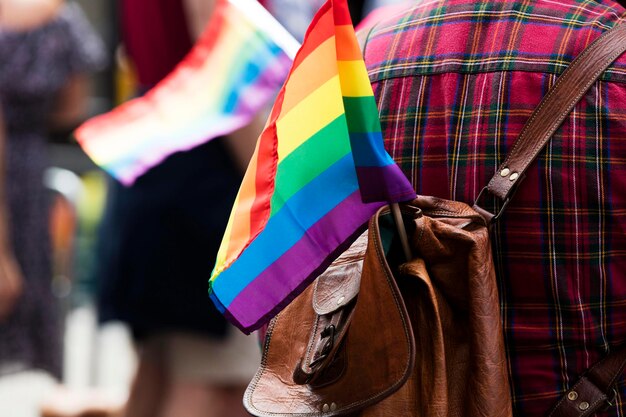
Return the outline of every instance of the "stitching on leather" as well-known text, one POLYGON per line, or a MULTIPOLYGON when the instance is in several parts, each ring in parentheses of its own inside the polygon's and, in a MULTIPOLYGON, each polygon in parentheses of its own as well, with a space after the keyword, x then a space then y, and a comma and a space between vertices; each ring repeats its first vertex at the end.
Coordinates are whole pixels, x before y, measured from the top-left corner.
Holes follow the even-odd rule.
POLYGON ((419 219, 418 225, 417 226, 419 229, 420 230, 419 235, 417 241, 420 242, 422 241, 425 231, 424 223, 423 219, 419 219))
POLYGON ((408 346, 408 360, 405 365, 405 371, 403 376, 390 387, 378 393, 373 395, 368 399, 355 403, 349 407, 344 408, 343 412, 349 409, 378 398, 390 392, 394 392, 399 385, 406 383, 405 375, 411 372, 410 366, 411 364, 411 345, 414 343, 411 339, 411 335, 406 321, 407 317, 404 316, 402 307, 398 299, 398 293, 394 290, 397 289, 397 284, 390 282, 394 278, 389 275, 389 270, 387 262, 382 252, 378 230, 379 226, 378 221, 378 215, 375 215, 374 222, 376 226, 373 231, 374 241, 374 245, 378 261, 384 266, 383 271, 395 303, 402 322, 405 337, 409 343, 408 346))
POLYGON ((383 255, 381 259, 380 241, 378 231, 378 223, 379 211, 373 220, 376 227, 371 231, 378 260, 386 267, 383 268, 385 276, 402 322, 405 337, 409 343, 408 360, 405 366, 405 371, 400 379, 386 389, 374 394, 367 398, 350 404, 344 407, 339 408, 334 412, 325 413, 321 412, 303 413, 277 413, 259 410, 251 401, 252 394, 258 386, 258 382, 267 369, 266 359, 269 348, 271 336, 269 328, 266 339, 266 343, 260 369, 251 384, 252 388, 249 395, 246 391, 247 404, 256 412, 261 416, 276 417, 315 417, 324 416, 329 417, 343 414, 357 408, 366 403, 373 402, 379 398, 396 391, 402 385, 406 382, 411 371, 411 350, 415 351, 415 347, 411 348, 413 341, 411 341, 411 336, 401 305, 398 300, 398 296, 390 279, 388 271, 388 265, 383 255))
POLYGON ((580 413, 577 412, 579 417, 585 417, 590 415, 596 411, 595 407, 606 400, 606 393, 602 392, 592 381, 587 378, 583 376, 579 380, 573 387, 565 391, 561 398, 547 417, 552 417, 557 410, 560 409, 561 404, 566 400, 566 393, 576 390, 584 381, 588 381, 592 385, 599 389, 598 390, 605 398, 600 398, 593 402, 588 409, 580 413))
MULTIPOLYGON (((388 393, 395 392, 399 385, 406 383, 405 375, 411 372, 410 368, 411 362, 411 336, 407 325, 406 318, 402 313, 402 308, 398 298, 398 294, 394 290, 394 286, 391 281, 392 277, 389 276, 388 267, 384 267, 383 270, 397 309, 401 319, 405 336, 409 343, 408 360, 405 366, 405 371, 402 377, 388 388, 376 393, 365 399, 355 402, 330 413, 321 414, 327 416, 339 415, 340 412, 343 413, 384 396, 388 393)), ((382 265, 387 266, 387 262, 382 253, 378 231, 378 216, 375 216, 375 227, 373 231, 374 245, 378 260, 382 265)), ((300 414, 297 416, 318 416, 320 413, 312 413, 300 414)), ((295 417, 295 414, 291 414, 290 417, 295 417)))
MULTIPOLYGON (((317 292, 318 294, 318 288, 320 280, 323 277, 323 273, 315 280, 313 294, 313 307, 317 314, 317 310, 324 310, 318 301, 317 292)), ((324 315, 333 313, 346 306, 352 300, 358 296, 358 290, 356 294, 349 299, 345 301, 343 305, 339 306, 339 305, 333 310, 327 313, 323 314, 324 315)), ((355 262, 351 259, 345 263, 341 263, 342 266, 347 265, 353 263, 363 262, 362 257, 360 260, 355 262)), ((331 266, 336 265, 334 261, 331 266)), ((359 284, 360 287, 360 281, 359 284)))
MULTIPOLYGON (((568 74, 579 67, 579 63, 588 55, 606 46, 604 41, 612 32, 612 28, 598 38, 570 64, 557 80, 555 84, 548 93, 542 100, 538 107, 533 113, 523 129, 504 162, 499 165, 498 172, 501 167, 506 167, 525 136, 533 122, 551 97, 555 94, 557 89, 563 82, 568 81, 568 74)), ((545 144, 546 137, 551 137, 556 131, 567 115, 571 110, 586 93, 590 86, 596 82, 597 76, 605 70, 604 66, 607 66, 624 52, 621 47, 601 64, 603 68, 595 72, 592 81, 587 83, 583 92, 568 104, 569 110, 561 114, 557 120, 561 120, 557 123, 553 122, 548 134, 544 135, 537 145, 533 148, 531 162, 535 158, 538 152, 545 144)), ((493 186, 497 180, 497 174, 492 177, 487 186, 489 189, 493 186)), ((510 193, 512 187, 507 187, 506 196, 510 193)), ((523 174, 527 168, 525 168, 519 174, 523 174)))
MULTIPOLYGON (((544 98, 537 109, 533 113, 520 134, 520 138, 524 136, 529 127, 545 105, 549 98, 556 94, 555 90, 557 89, 559 85, 563 83, 564 78, 577 67, 584 57, 597 50, 601 40, 608 36, 609 30, 599 37, 597 40, 593 42, 591 46, 578 56, 562 74, 557 80, 553 87, 544 98)), ((518 139, 510 152, 513 153, 518 146, 520 141, 518 139)), ((505 165, 511 158, 507 158, 502 165, 505 165)))
POLYGON ((318 315, 314 312, 316 315, 315 323, 313 327, 313 329, 309 336, 309 341, 307 350, 305 355, 303 359, 304 359, 304 365, 308 366, 309 367, 311 356, 311 352, 315 343, 314 338, 317 333, 318 327, 319 327, 320 315, 318 315))
POLYGON ((473 214, 459 214, 454 212, 448 211, 441 209, 437 209, 439 210, 431 211, 425 211, 425 215, 426 214, 431 217, 439 216, 443 216, 461 219, 465 218, 469 220, 473 220, 476 219, 477 215, 473 214))
POLYGON ((316 310, 320 309, 319 305, 317 301, 317 294, 318 286, 321 276, 319 276, 315 281, 313 293, 313 306, 315 311, 318 311, 316 310))
POLYGON ((622 374, 626 365, 626 360, 623 360, 620 367, 619 366, 619 370, 610 381, 609 386, 609 388, 613 386, 616 382, 617 380, 622 374))
POLYGON ((605 399, 601 399, 603 398, 596 400, 595 402, 590 405, 589 409, 584 412, 579 416, 582 417, 583 417, 591 415, 591 413, 595 413, 596 410, 594 408, 599 404, 605 401, 605 399))
POLYGON ((552 417, 557 410, 559 409, 561 404, 565 401, 567 392, 574 390, 583 382, 583 379, 581 379, 571 388, 567 389, 548 416, 548 417, 552 417))
MULTIPOLYGON (((525 126, 518 139, 514 145, 509 155, 501 165, 505 167, 510 160, 511 156, 518 147, 522 139, 525 135, 533 121, 552 96, 556 94, 556 90, 563 82, 567 81, 568 74, 580 65, 581 60, 588 55, 605 46, 603 41, 611 31, 609 30, 596 40, 593 46, 583 52, 563 73, 558 79, 553 87, 542 101, 525 126)), ((596 82, 596 77, 606 69, 602 68, 594 73, 592 81, 587 83, 583 92, 568 104, 568 108, 573 108, 586 92, 591 85, 596 82)), ((559 127, 562 121, 557 124, 553 122, 548 134, 543 136, 540 144, 533 148, 533 159, 536 154, 537 148, 543 147, 543 142, 547 136, 551 137, 559 127)), ((606 66, 624 52, 619 50, 601 63, 602 67, 606 66)), ((566 117, 571 110, 562 113, 557 120, 566 117)), ((489 184, 497 177, 493 177, 489 184)))
MULTIPOLYGON (((269 351, 270 342, 273 334, 274 327, 280 316, 280 313, 269 327, 266 336, 265 344, 260 366, 258 371, 250 385, 250 389, 246 391, 245 398, 247 400, 246 404, 255 411, 265 416, 284 417, 312 417, 321 415, 332 416, 349 411, 349 410, 369 401, 374 400, 390 391, 393 392, 400 383, 405 383, 406 379, 403 377, 387 389, 364 400, 351 404, 347 407, 339 409, 334 412, 323 414, 318 412, 312 413, 291 414, 267 412, 259 410, 251 401, 252 394, 257 388, 260 379, 267 369, 267 358, 269 351)), ((397 308, 401 314, 400 315, 406 337, 409 342, 409 360, 406 364, 407 369, 411 363, 410 346, 411 342, 407 324, 400 305, 397 298, 398 294, 394 290, 392 285, 392 295, 397 308)), ((384 257, 381 260, 380 248, 377 230, 378 226, 378 213, 374 219, 376 226, 374 233, 376 254, 379 260, 387 267, 383 269, 389 285, 390 283, 388 270, 388 266, 384 257)), ((536 116, 537 110, 531 117, 528 123, 520 134, 520 139, 526 132, 526 127, 536 116)), ((562 77, 573 67, 570 65, 559 78, 555 84, 555 88, 558 85, 562 77)), ((594 43, 598 43, 611 31, 609 30, 599 37, 594 43)), ((553 416, 554 412, 564 400, 563 397, 549 416, 553 416)), ((519 144, 519 138, 514 145, 509 155, 514 151, 519 144)), ((497 177, 495 175, 488 184, 488 187, 492 185, 497 177)), ((575 61, 587 54, 589 50, 579 56, 575 61)), ((508 157, 500 166, 504 165, 511 159, 508 157)), ((538 110, 544 106, 543 99, 538 110)), ((581 380, 573 387, 577 387, 583 381, 581 380)), ((604 400, 597 400, 590 409, 599 402, 604 400)), ((587 88, 596 81, 594 79, 587 88)), ((367 46, 367 38, 365 44, 367 46)), ((550 136, 555 133, 553 131, 550 136)), ((616 57, 610 60, 615 60, 616 57)), ((586 415, 584 413, 581 417, 586 415)), ((620 52, 617 56, 621 55, 620 52)), ((579 98, 576 102, 581 99, 579 98)))
MULTIPOLYGON (((568 109, 574 107, 586 93, 589 88, 595 83, 597 82, 596 78, 605 70, 601 69, 596 71, 593 75, 593 79, 591 82, 587 82, 584 86, 585 91, 581 94, 576 96, 568 105, 568 109)), ((561 123, 552 123, 552 126, 548 132, 544 135, 539 143, 534 147, 532 152, 533 156, 533 160, 537 152, 543 147, 543 143, 545 139, 551 137, 557 130, 561 123)), ((603 67, 607 65, 619 56, 621 52, 618 54, 614 54, 612 55, 602 63, 603 67)), ((566 111, 562 112, 557 120, 565 119, 571 110, 566 111)))
POLYGON ((281 316, 280 312, 269 326, 266 335, 266 339, 264 344, 264 348, 262 354, 261 362, 258 370, 250 384, 249 389, 246 390, 244 398, 244 405, 247 405, 256 412, 264 413, 256 407, 252 401, 252 397, 254 393, 258 387, 258 383, 267 370, 267 357, 269 353, 269 348, 275 326, 281 316))

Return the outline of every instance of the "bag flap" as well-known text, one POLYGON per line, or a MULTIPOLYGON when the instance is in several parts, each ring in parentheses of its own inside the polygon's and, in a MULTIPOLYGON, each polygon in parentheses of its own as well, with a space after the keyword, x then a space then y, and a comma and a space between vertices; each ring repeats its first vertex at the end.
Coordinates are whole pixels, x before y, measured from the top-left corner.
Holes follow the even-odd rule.
POLYGON ((404 385, 412 370, 415 359, 415 343, 410 321, 400 292, 385 257, 380 237, 377 214, 370 223, 368 243, 363 262, 344 259, 342 268, 336 263, 327 273, 325 282, 310 286, 277 316, 271 322, 266 336, 261 365, 244 396, 244 404, 248 412, 257 417, 321 417, 342 416, 357 412, 388 397, 404 385), (318 334, 319 316, 313 305, 320 311, 326 311, 342 297, 353 299, 354 307, 345 335, 338 344, 339 348, 321 378, 331 382, 322 385, 310 384, 295 380, 294 375, 311 348, 311 338, 318 334), (330 295, 332 282, 339 284, 341 296, 330 295), (361 268, 360 289, 355 289, 354 275, 361 268))
POLYGON ((314 286, 313 303, 313 308, 318 315, 323 315, 331 313, 345 306, 353 300, 359 292, 363 263, 363 259, 367 245, 367 239, 366 235, 362 235, 351 247, 338 258, 331 265, 315 282, 314 286))

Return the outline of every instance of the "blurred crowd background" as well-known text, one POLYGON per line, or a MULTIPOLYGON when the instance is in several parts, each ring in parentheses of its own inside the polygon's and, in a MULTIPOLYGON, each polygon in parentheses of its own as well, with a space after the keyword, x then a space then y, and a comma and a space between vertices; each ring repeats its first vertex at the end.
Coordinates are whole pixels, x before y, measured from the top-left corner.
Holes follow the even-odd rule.
MULTIPOLYGON (((27 29, 11 27, 10 9, 21 0, 0 0, 0 82, 7 164, 5 185, 9 211, 11 238, 19 240, 12 248, 24 275, 23 291, 9 312, 0 317, 0 417, 152 416, 245 415, 226 402, 229 412, 217 411, 219 400, 208 389, 207 378, 226 380, 212 371, 218 361, 232 371, 233 363, 245 365, 236 382, 228 380, 226 385, 234 390, 218 392, 220 400, 231 394, 239 407, 241 395, 259 360, 258 345, 254 337, 227 343, 223 324, 208 326, 202 323, 150 323, 167 309, 162 304, 176 298, 172 311, 180 310, 186 296, 174 296, 187 272, 176 278, 169 288, 152 288, 144 277, 135 288, 146 288, 131 297, 118 295, 129 279, 118 264, 131 261, 114 258, 108 245, 126 252, 124 235, 143 233, 122 224, 143 221, 141 213, 149 213, 168 199, 177 198, 165 188, 180 188, 172 179, 172 171, 182 183, 187 181, 192 157, 183 156, 145 177, 142 196, 132 195, 100 171, 73 141, 72 131, 88 117, 108 111, 116 105, 146 91, 166 75, 191 46, 209 16, 211 0, 67 0, 61 8, 74 10, 33 25, 27 29), (41 259, 50 263, 38 270, 23 252, 42 252, 41 227, 50 235, 51 251, 41 259), (60 91, 73 103, 63 115, 53 114, 61 105, 45 103, 60 91), (26 207, 42 205, 33 200, 44 189, 45 212, 29 211, 26 207), (156 412, 156 398, 172 398, 165 411, 156 412), (179 326, 183 333, 202 334, 200 338, 169 337, 179 326), (168 377, 172 366, 176 377, 201 382, 176 385, 176 379, 168 377), (177 16, 185 19, 186 29, 176 28, 177 16), (59 121, 52 123, 41 121, 43 112, 59 121), (36 285, 31 283, 31 275, 43 276, 36 285), (144 301, 161 290, 165 296, 144 301), (222 349, 232 353, 230 358, 217 353, 222 349), (69 48, 65 55, 53 55, 63 48, 69 48), (179 15, 184 1, 187 15, 179 15), (203 364, 207 357, 213 357, 214 363, 203 364), (81 414, 88 409, 102 414, 81 414), (52 22, 62 20, 57 31, 52 22), (140 207, 129 213, 129 204, 140 207), (140 28, 142 19, 151 25, 140 28), (81 73, 80 83, 72 76, 81 73), (160 326, 168 329, 164 338, 160 326), (128 397, 134 405, 128 411, 128 397)), ((262 2, 300 42, 313 15, 323 0, 270 0, 262 2)), ((205 175, 219 176, 223 186, 225 171, 232 177, 231 200, 261 124, 239 133, 249 145, 243 149, 215 149, 216 145, 194 151, 203 165, 207 155, 224 163, 218 152, 231 153, 230 166, 205 175)), ((350 0, 350 5, 356 22, 377 6, 402 2, 398 0, 350 0)), ((187 286, 209 305, 205 286, 215 253, 207 253, 200 269, 200 292, 187 286)), ((147 238, 150 230, 170 227, 155 220, 142 226, 147 238)), ((155 234, 152 240, 185 240, 178 235, 155 234)), ((220 214, 210 215, 216 218, 227 216, 232 201, 224 200, 220 214)), ((207 184, 186 191, 195 197, 207 184)), ((35 0, 45 4, 59 0, 35 0)), ((139 258, 155 255, 141 252, 139 258)), ((213 237, 219 245, 220 232, 213 237)), ((194 178, 205 174, 193 171, 194 178)))
MULTIPOLYGON (((137 361, 128 328, 120 322, 112 322, 98 327, 94 298, 96 289, 94 259, 98 229, 105 202, 107 189, 105 176, 89 159, 72 139, 71 132, 86 117, 107 111, 133 94, 136 82, 132 71, 123 59, 115 59, 120 44, 119 3, 107 0, 86 0, 75 2, 82 10, 93 30, 100 39, 98 63, 86 77, 85 99, 81 101, 81 118, 56 126, 47 126, 45 133, 45 150, 48 154, 41 183, 48 192, 49 218, 42 221, 49 227, 52 247, 51 270, 47 285, 52 296, 51 306, 33 306, 45 310, 57 310, 61 319, 60 331, 62 367, 59 371, 49 370, 47 366, 33 366, 14 364, 11 354, 0 355, 0 362, 4 367, 15 366, 16 370, 4 369, 0 376, 0 415, 8 417, 38 417, 46 401, 59 401, 59 382, 70 391, 81 392, 73 395, 81 398, 93 395, 90 390, 96 388, 98 398, 84 401, 120 404, 125 401, 137 361)), ((3 50, 18 48, 23 41, 11 45, 11 32, 37 31, 37 28, 13 28, 7 24, 0 30, 8 35, 0 37, 5 45, 0 45, 3 50)), ((42 339, 27 349, 54 350, 55 341, 42 339)), ((27 321, 19 324, 27 333, 31 324, 27 321)), ((7 338, 0 340, 0 345, 11 343, 7 338)), ((3 71, 11 71, 7 63, 3 67, 3 71)), ((26 284, 23 291, 32 291, 26 284)), ((0 328, 9 324, 0 322, 0 328)), ((17 305, 23 297, 18 297, 17 305)))

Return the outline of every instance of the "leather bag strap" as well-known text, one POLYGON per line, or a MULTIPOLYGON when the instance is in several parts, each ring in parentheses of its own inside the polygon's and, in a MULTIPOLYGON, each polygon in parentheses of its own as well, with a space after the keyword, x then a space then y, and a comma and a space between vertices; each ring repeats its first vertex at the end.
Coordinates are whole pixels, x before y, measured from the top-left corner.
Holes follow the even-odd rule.
POLYGON ((617 24, 598 38, 579 55, 560 76, 528 120, 513 147, 488 184, 477 197, 474 208, 491 221, 495 220, 506 206, 520 182, 523 180, 526 170, 535 159, 578 102, 602 74, 620 55, 626 51, 626 24, 617 24), (495 196, 503 202, 500 213, 496 216, 487 212, 478 205, 480 197, 487 192, 495 196))
MULTIPOLYGON (((577 57, 557 80, 555 84, 547 93, 524 127, 519 137, 507 157, 478 197, 474 207, 482 214, 492 220, 497 218, 476 204, 486 190, 503 201, 501 213, 524 177, 525 172, 554 134, 575 106, 606 69, 621 55, 626 51, 626 24, 618 24, 593 42, 577 57)), ((614 386, 626 366, 626 349, 620 349, 609 354, 586 371, 573 386, 563 395, 547 417, 586 417, 611 404, 616 395, 614 386)))
POLYGON ((597 411, 609 406, 613 405, 612 402, 615 398, 615 391, 614 386, 616 382, 621 375, 626 365, 626 349, 620 349, 609 354, 586 371, 573 386, 570 390, 569 389, 557 403, 548 416, 549 417, 585 417, 590 416, 597 411))

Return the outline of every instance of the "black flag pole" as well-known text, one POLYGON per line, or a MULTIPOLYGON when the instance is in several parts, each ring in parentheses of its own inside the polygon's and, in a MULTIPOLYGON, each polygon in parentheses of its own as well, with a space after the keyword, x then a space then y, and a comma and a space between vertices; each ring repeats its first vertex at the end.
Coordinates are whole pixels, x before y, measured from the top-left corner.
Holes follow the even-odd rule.
POLYGON ((407 233, 402 217, 401 211, 398 203, 391 203, 390 205, 392 213, 400 239, 404 254, 407 261, 409 261, 412 259, 412 255, 410 247, 408 241, 408 237, 407 233))

